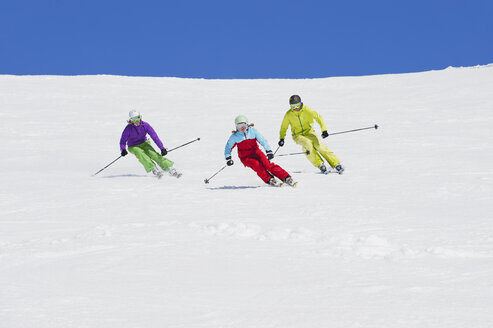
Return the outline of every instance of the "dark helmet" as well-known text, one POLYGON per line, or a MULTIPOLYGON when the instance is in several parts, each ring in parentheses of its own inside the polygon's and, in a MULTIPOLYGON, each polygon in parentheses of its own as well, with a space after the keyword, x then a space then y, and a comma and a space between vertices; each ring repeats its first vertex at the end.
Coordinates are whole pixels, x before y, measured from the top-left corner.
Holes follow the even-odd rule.
POLYGON ((301 102, 301 100, 300 96, 296 95, 292 95, 289 100, 289 104, 291 105, 292 104, 296 104, 301 102))

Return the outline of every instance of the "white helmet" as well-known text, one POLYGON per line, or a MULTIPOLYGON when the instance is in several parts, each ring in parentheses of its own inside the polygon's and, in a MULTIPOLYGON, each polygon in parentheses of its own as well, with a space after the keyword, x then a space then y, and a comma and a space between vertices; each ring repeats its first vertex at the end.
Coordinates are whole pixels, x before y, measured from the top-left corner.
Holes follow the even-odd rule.
POLYGON ((248 120, 246 116, 242 115, 240 115, 235 118, 235 124, 245 123, 248 124, 248 120))
POLYGON ((134 122, 140 120, 141 120, 141 116, 140 112, 139 112, 136 110, 131 110, 129 113, 129 120, 130 122, 134 122))

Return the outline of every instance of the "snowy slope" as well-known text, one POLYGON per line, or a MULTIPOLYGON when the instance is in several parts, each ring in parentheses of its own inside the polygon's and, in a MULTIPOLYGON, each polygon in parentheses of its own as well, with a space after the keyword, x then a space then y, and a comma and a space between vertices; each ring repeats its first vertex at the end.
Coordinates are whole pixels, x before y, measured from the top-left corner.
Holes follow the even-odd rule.
MULTIPOLYGON (((420 327, 490 327, 493 323, 493 160, 493 65, 409 74, 303 80, 214 80, 104 76, 0 76, 0 136, 3 154, 0 166, 0 328, 99 327, 420 327), (223 152, 236 115, 245 114, 276 149, 279 129, 290 94, 300 94, 305 103, 323 115, 330 133, 379 124, 380 129, 330 136, 325 141, 346 166, 346 174, 323 176, 302 156, 279 157, 274 159, 300 182, 297 189, 266 187, 252 171, 243 167, 234 153, 235 165, 222 171, 207 186, 204 181, 224 165, 223 152), (95 177, 91 175, 119 156, 118 143, 129 109, 139 109, 169 149, 198 137, 202 140, 168 154, 185 176, 180 180, 166 177, 159 181, 148 176, 133 155, 126 156, 95 177)), ((286 145, 277 153, 301 151, 288 136, 286 145)))

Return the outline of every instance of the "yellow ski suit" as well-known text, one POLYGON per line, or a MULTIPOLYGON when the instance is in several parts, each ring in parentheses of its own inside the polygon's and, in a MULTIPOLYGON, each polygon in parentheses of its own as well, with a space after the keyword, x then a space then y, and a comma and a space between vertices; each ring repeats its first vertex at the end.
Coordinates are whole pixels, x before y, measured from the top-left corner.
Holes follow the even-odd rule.
POLYGON ((321 143, 313 127, 313 121, 315 120, 320 126, 322 131, 326 131, 327 128, 323 119, 318 113, 302 103, 301 109, 297 111, 290 109, 287 111, 282 122, 280 132, 280 139, 285 139, 287 128, 291 126, 292 137, 295 142, 303 147, 304 151, 309 151, 309 154, 306 155, 308 159, 314 166, 318 167, 324 163, 322 157, 326 159, 330 166, 333 168, 339 163, 339 159, 337 157, 325 144, 321 143))

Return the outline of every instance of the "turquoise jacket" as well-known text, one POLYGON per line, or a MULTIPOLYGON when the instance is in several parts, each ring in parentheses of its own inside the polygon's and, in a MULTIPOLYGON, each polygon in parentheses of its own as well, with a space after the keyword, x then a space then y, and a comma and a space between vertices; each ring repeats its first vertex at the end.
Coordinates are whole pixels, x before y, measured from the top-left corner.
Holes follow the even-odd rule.
POLYGON ((262 146, 266 151, 272 151, 266 139, 253 127, 250 127, 243 133, 237 130, 237 131, 231 135, 225 147, 225 153, 224 151, 225 158, 231 157, 231 150, 236 146, 238 146, 238 154, 240 158, 244 157, 248 155, 258 149, 257 140, 262 146))

